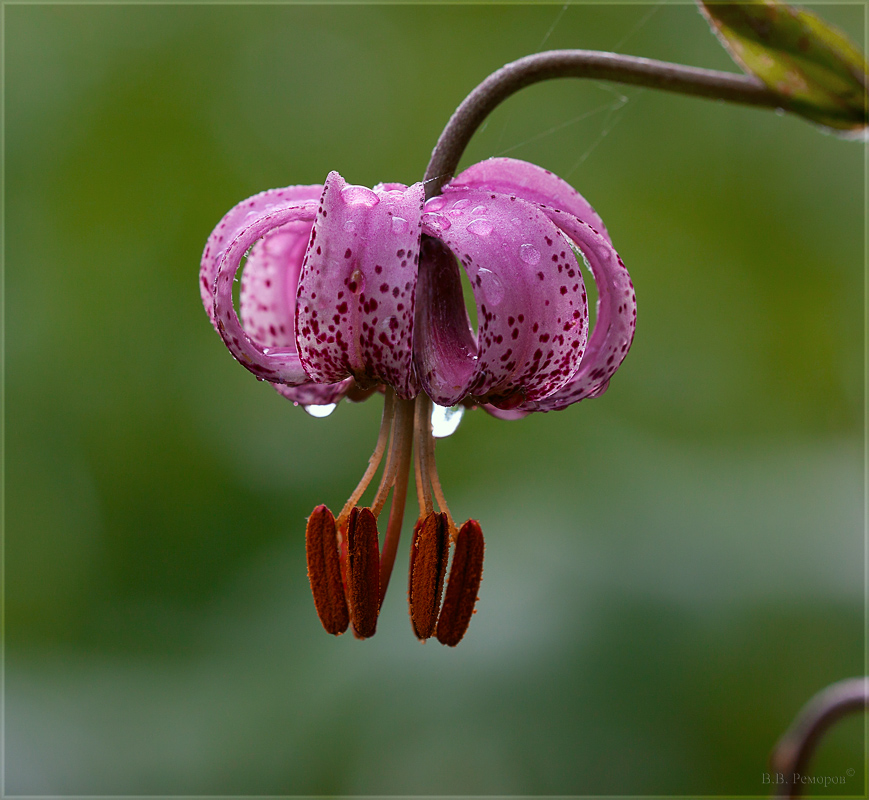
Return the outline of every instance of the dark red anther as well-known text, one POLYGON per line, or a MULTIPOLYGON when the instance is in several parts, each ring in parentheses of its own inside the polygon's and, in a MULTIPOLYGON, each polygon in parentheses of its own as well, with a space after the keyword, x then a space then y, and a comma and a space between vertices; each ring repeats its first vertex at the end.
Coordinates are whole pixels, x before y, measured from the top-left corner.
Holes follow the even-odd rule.
POLYGON ((349 615, 342 582, 337 531, 334 516, 324 504, 316 507, 308 519, 306 530, 306 548, 308 575, 318 616, 326 631, 335 635, 341 635, 347 629, 349 622, 349 615))
POLYGON ((379 611, 380 595, 380 562, 378 536, 376 519, 369 508, 354 508, 350 513, 348 527, 348 543, 347 592, 353 629, 357 638, 367 638, 374 635, 379 611))
POLYGON ((473 614, 482 575, 484 552, 484 542, 480 525, 474 520, 468 520, 462 527, 458 534, 446 592, 443 605, 437 625, 437 640, 445 645, 456 646, 465 634, 473 614))
POLYGON ((411 549, 409 584, 409 600, 411 621, 416 636, 424 641, 435 633, 444 580, 447 567, 449 543, 449 533, 446 513, 432 513, 418 521, 414 531, 414 537, 411 549))

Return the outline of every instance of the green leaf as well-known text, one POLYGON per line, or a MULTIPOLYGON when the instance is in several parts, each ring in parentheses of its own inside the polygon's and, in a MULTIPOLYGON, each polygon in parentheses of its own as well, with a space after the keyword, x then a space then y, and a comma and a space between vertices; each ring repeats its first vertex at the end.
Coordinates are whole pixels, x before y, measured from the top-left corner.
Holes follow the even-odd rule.
POLYGON ((738 64, 748 73, 757 77, 770 89, 782 97, 782 107, 845 135, 865 138, 869 124, 867 97, 867 64, 862 54, 843 34, 810 13, 773 0, 756 0, 746 3, 710 3, 698 1, 713 30, 738 64))

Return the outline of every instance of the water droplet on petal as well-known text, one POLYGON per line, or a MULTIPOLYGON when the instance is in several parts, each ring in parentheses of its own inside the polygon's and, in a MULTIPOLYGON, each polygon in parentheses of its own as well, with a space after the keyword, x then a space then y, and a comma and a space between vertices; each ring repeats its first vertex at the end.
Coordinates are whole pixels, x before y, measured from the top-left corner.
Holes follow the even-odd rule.
POLYGON ((392 218, 392 229, 393 233, 398 234, 402 234, 406 232, 408 228, 408 224, 407 220, 397 216, 392 218))
POLYGON ((332 403, 333 404, 315 405, 302 405, 302 407, 310 416, 318 418, 325 418, 332 414, 338 404, 332 403))
POLYGON ((357 268, 351 274, 348 287, 352 293, 359 294, 364 291, 365 285, 365 277, 361 270, 357 268))
POLYGON ((467 208, 470 204, 470 200, 464 198, 457 201, 453 204, 453 209, 463 209, 467 208))
POLYGON ((343 225, 344 231, 353 233, 356 229, 356 223, 352 220, 346 220, 343 225))
POLYGON ((393 333, 398 327, 399 323, 398 319, 394 314, 381 321, 378 325, 379 330, 385 333, 388 338, 392 339, 393 333))
POLYGON ((459 426, 465 410, 464 406, 460 405, 449 407, 444 407, 433 403, 431 418, 432 433, 435 438, 444 438, 453 434, 459 426))
POLYGON ((541 256, 540 252, 531 244, 522 244, 519 249, 519 257, 523 262, 532 266, 539 263, 541 256))
POLYGON ((441 210, 446 204, 446 199, 442 195, 429 199, 425 204, 424 209, 427 212, 435 212, 441 210))
POLYGON ((485 214, 487 211, 487 207, 483 205, 476 206, 471 212, 472 215, 477 216, 485 214))
POLYGON ((488 236, 492 232, 493 226, 488 220, 482 218, 478 218, 471 221, 467 226, 467 231, 482 237, 488 236))
POLYGON ((481 280, 481 290, 486 299, 491 305, 496 306, 502 302, 505 292, 503 284, 501 280, 496 274, 489 270, 484 268, 479 268, 478 273, 481 280))
POLYGON ((423 218, 424 222, 439 230, 444 231, 449 230, 451 223, 447 217, 441 214, 426 214, 423 218))
POLYGON ((349 205, 362 205, 371 209, 379 203, 379 199, 376 193, 365 187, 352 185, 344 188, 341 192, 342 199, 349 205))

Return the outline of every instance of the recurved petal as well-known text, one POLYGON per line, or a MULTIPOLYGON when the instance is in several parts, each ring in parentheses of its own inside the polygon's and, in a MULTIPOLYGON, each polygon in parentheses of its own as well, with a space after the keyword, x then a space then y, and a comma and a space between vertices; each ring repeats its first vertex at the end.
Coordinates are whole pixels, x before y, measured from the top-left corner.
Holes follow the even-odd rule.
POLYGON ((203 260, 203 273, 211 272, 211 266, 206 267, 206 261, 216 260, 216 269, 212 288, 215 325, 224 342, 238 361, 257 376, 275 383, 296 385, 310 381, 303 368, 294 345, 267 347, 254 340, 243 328, 233 305, 233 282, 247 250, 260 239, 283 226, 313 222, 317 202, 286 199, 267 203, 253 203, 257 209, 242 215, 234 209, 227 217, 234 217, 235 227, 226 227, 226 233, 222 233, 221 249, 216 252, 207 250, 203 260))
POLYGON ((380 382, 392 386, 401 398, 412 398, 419 390, 412 367, 413 314, 420 240, 421 212, 424 196, 422 183, 404 189, 392 183, 374 190, 348 184, 334 171, 326 180, 299 285, 296 318, 297 341, 301 360, 313 381, 331 384, 352 375, 362 387, 380 382))
POLYGON ((527 201, 537 203, 566 211, 592 227, 609 241, 609 236, 603 221, 584 197, 565 181, 549 171, 528 162, 507 158, 492 158, 473 165, 458 175, 443 188, 446 195, 455 188, 463 187, 517 196, 527 201))
POLYGON ((552 221, 571 238, 584 255, 595 279, 599 296, 595 326, 577 373, 568 384, 547 398, 520 406, 522 410, 539 411, 557 410, 583 399, 598 396, 606 390, 610 379, 624 359, 633 339, 636 323, 636 297, 631 279, 621 259, 609 243, 572 215, 546 210, 552 221))
POLYGON ((313 224, 307 221, 299 221, 271 231, 254 245, 247 257, 242 275, 239 299, 240 315, 246 332, 262 347, 295 347, 294 321, 296 300, 296 292, 303 259, 313 224))
POLYGON ((491 415, 498 419, 506 421, 513 421, 521 419, 528 415, 529 411, 524 411, 519 408, 511 409, 500 409, 490 404, 483 404, 482 408, 491 415))
POLYGON ((320 384, 309 381, 296 386, 288 386, 280 384, 273 384, 275 390, 284 397, 297 405, 308 406, 330 405, 338 402, 346 396, 355 386, 355 381, 351 377, 339 382, 328 384, 320 384))
MULTIPOLYGON (((296 349, 294 323, 297 287, 303 259, 313 224, 307 221, 288 224, 272 231, 255 244, 248 255, 242 275, 239 303, 241 317, 245 330, 259 345, 270 348, 281 347, 296 349)), ((328 405, 339 402, 355 384, 351 377, 339 383, 319 384, 310 381, 296 386, 272 384, 277 392, 295 404, 306 406, 328 405)))
MULTIPOLYGON (((435 403, 451 406, 467 395, 505 409, 543 398, 562 387, 577 370, 587 338, 587 301, 580 270, 569 243, 540 207, 519 198, 462 187, 443 194, 441 203, 428 202, 423 218, 423 232, 444 242, 467 272, 477 305, 477 350, 473 373, 458 388, 442 377, 454 378, 462 372, 458 365, 467 361, 460 346, 453 347, 452 367, 427 370, 421 381, 435 403)), ((418 306, 457 303, 460 296, 432 281, 422 280, 418 306)), ((417 333, 418 346, 435 348, 449 336, 434 314, 426 321, 427 329, 417 333)), ((461 318, 457 309, 442 313, 442 320, 461 318)), ((432 364, 444 359, 449 349, 442 346, 432 364)))
POLYGON ((229 244, 254 216, 280 205, 284 206, 293 203, 301 203, 318 199, 322 191, 322 185, 302 185, 269 190, 262 192, 243 201, 231 209, 218 224, 209 237, 202 256, 200 275, 200 292, 205 309, 213 325, 217 328, 213 305, 213 287, 219 261, 229 244))

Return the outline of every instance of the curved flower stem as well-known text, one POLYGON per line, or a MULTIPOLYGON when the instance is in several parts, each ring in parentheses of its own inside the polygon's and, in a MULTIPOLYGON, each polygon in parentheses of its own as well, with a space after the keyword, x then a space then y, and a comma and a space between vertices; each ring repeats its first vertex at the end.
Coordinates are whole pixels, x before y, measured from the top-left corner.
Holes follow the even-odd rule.
POLYGON ((715 71, 648 59, 605 52, 582 50, 554 50, 527 56, 506 65, 489 76, 465 99, 453 114, 437 143, 425 174, 426 200, 439 194, 442 186, 452 177, 470 138, 490 112, 508 97, 526 86, 549 79, 571 77, 611 81, 743 104, 772 108, 787 107, 786 99, 766 88, 759 79, 727 72, 715 71))
POLYGON ((869 704, 869 677, 844 680, 827 687, 816 695, 803 707, 790 727, 777 744, 770 759, 771 769, 783 776, 783 783, 778 785, 777 797, 796 798, 800 795, 801 783, 795 780, 795 775, 803 774, 814 750, 824 732, 846 714, 866 709, 869 704))

